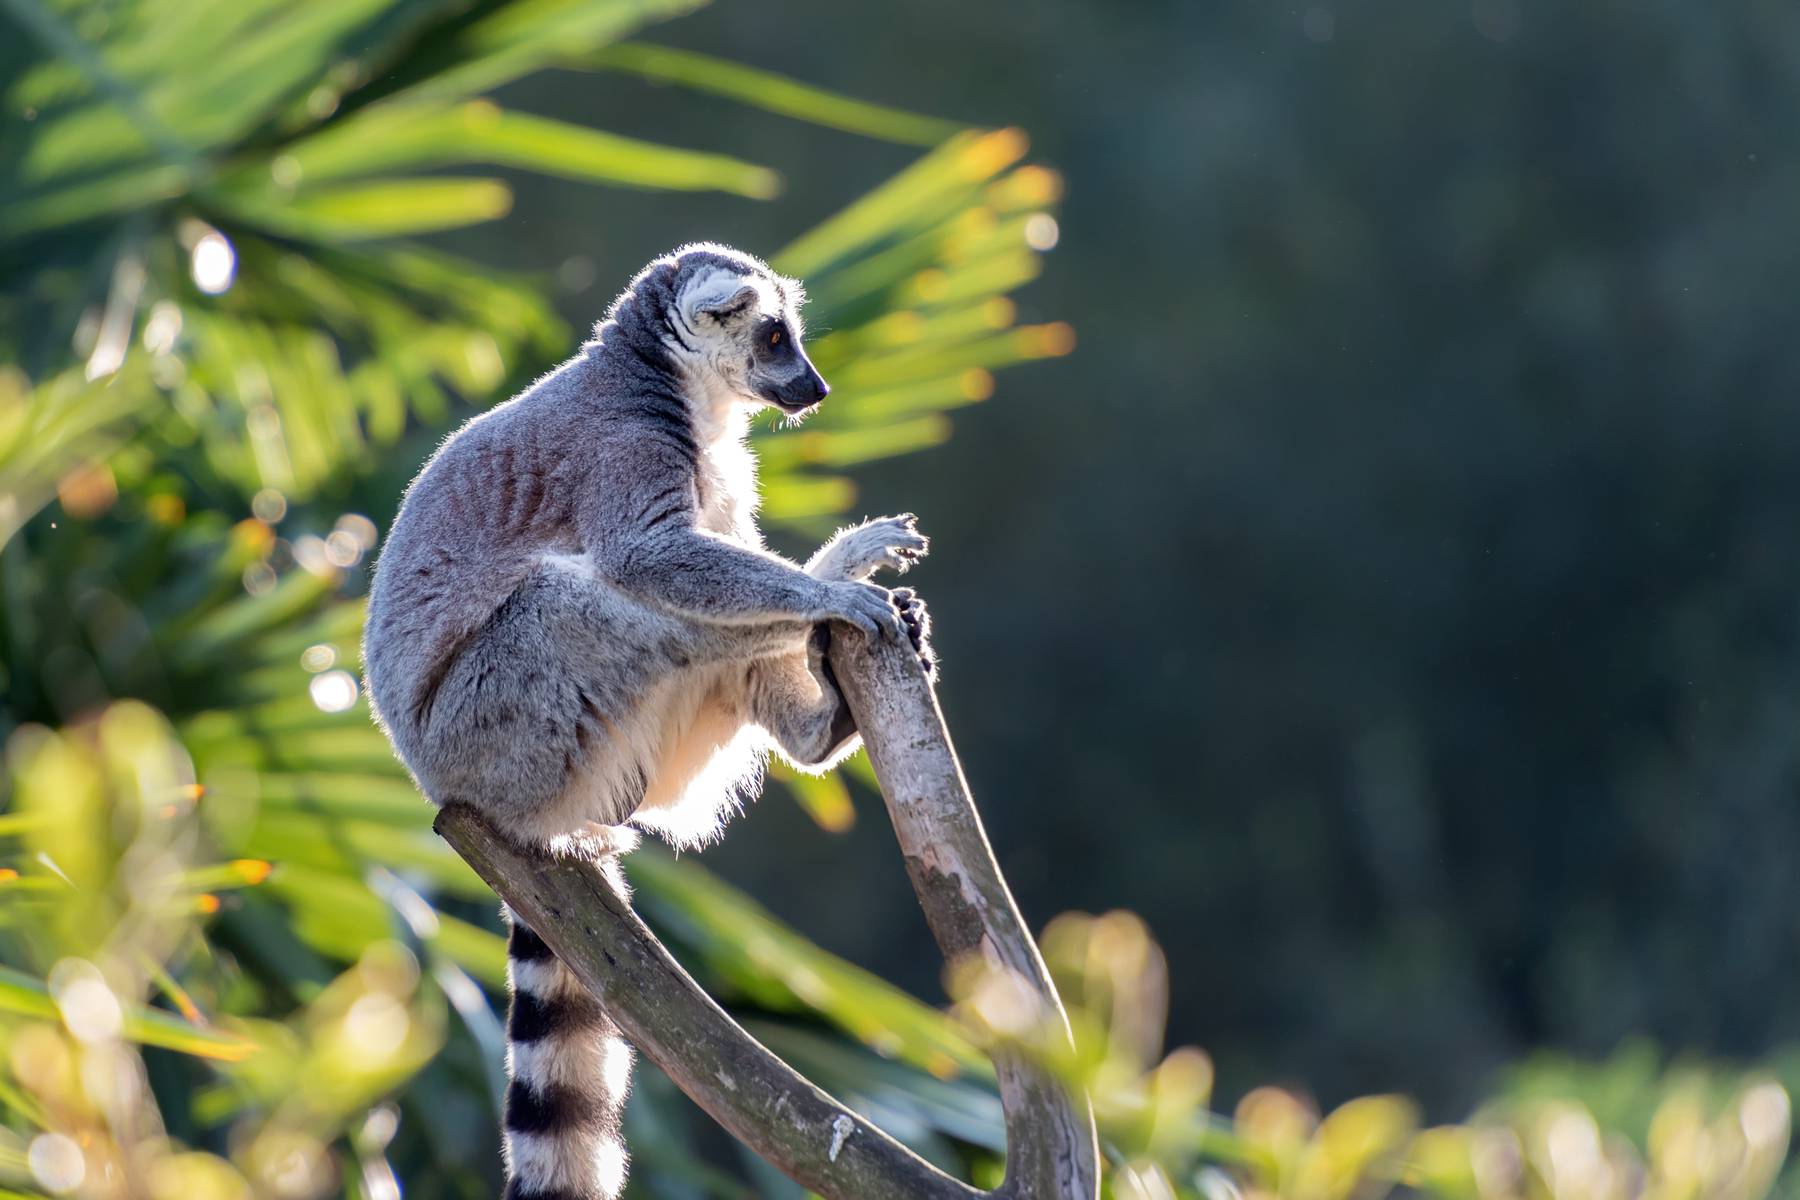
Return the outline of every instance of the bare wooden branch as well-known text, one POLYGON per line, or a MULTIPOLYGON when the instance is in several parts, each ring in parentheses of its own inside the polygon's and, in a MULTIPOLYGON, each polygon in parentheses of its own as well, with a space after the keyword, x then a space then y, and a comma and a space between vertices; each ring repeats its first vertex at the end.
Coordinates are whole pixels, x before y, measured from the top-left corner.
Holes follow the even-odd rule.
MULTIPOLYGON (((631 1041, 722 1126, 795 1181, 829 1200, 1089 1200, 1099 1193, 1094 1125, 1085 1099, 1071 1096, 1051 1074, 1019 1056, 996 1059, 1008 1139, 1007 1180, 993 1193, 984 1193, 946 1175, 819 1090, 742 1029, 698 986, 593 864, 522 851, 503 838, 472 808, 453 804, 440 812, 435 827, 593 992, 631 1041)), ((908 647, 870 643, 848 626, 835 625, 830 661, 863 732, 918 897, 947 961, 974 953, 1024 979, 1067 1032, 1066 1019, 1047 971, 998 870, 927 678, 908 647)))
POLYGON ((831 1200, 976 1200, 983 1193, 942 1173, 807 1081, 731 1019, 686 972, 592 863, 525 853, 504 839, 471 806, 451 805, 439 812, 435 828, 596 995, 629 1040, 721 1125, 797 1183, 831 1200))
MULTIPOLYGON (((1067 1019, 1049 973, 1001 875, 958 761, 933 690, 915 656, 903 646, 872 643, 842 624, 833 626, 830 664, 855 716, 886 802, 912 884, 947 962, 974 953, 1026 980, 1067 1035, 1067 1019)), ((1098 1156, 1091 1108, 1041 1067, 1021 1057, 1008 1055, 995 1060, 1007 1130, 1007 1179, 1000 1192, 1014 1200, 1089 1200, 1098 1194, 1098 1156)))

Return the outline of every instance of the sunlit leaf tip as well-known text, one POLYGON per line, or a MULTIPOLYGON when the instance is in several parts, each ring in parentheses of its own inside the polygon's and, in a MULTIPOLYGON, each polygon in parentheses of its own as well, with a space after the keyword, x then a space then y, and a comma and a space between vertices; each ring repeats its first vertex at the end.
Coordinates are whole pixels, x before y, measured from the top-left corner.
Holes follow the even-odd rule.
POLYGON ((1022 158, 1029 149, 1029 138, 1025 131, 1016 127, 1006 127, 975 136, 962 149, 960 160, 969 179, 987 178, 1022 158))

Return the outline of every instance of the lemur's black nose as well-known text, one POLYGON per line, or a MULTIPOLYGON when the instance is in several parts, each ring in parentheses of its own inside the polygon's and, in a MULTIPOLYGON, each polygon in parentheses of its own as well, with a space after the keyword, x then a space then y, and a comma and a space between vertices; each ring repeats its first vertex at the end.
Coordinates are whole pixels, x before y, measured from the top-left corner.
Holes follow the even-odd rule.
POLYGON ((776 394, 777 403, 788 412, 798 412, 818 404, 831 390, 817 370, 809 365, 807 369, 788 382, 780 386, 776 394))

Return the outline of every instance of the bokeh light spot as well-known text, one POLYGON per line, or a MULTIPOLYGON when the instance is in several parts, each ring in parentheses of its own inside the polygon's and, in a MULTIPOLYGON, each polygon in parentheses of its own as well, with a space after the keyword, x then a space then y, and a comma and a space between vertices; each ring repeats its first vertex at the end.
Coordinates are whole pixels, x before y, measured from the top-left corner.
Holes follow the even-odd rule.
POLYGON ((28 1163, 33 1176, 44 1189, 54 1194, 65 1194, 73 1191, 81 1185, 86 1175, 86 1164, 79 1145, 70 1137, 57 1133, 43 1133, 31 1140, 28 1152, 28 1163))
POLYGON ((278 187, 290 191, 299 185, 303 177, 303 169, 299 160, 292 155, 284 154, 275 157, 270 164, 271 179, 278 187))
POLYGON ((49 990, 56 1001, 65 1025, 76 1038, 85 1043, 101 1043, 117 1037, 123 1026, 123 1011, 119 1001, 96 966, 82 959, 64 959, 53 967, 47 979, 49 990))
POLYGON ((309 685, 309 693, 314 703, 322 712, 335 713, 349 710, 357 701, 358 685, 354 676, 343 670, 331 670, 314 676, 309 685))
POLYGON ((263 596, 273 591, 277 583, 276 573, 267 562, 255 562, 245 568, 242 577, 244 589, 252 596, 263 596))
POLYGON ((376 1061, 392 1058, 408 1033, 411 1021, 404 1006, 386 993, 372 992, 360 997, 351 1005, 344 1019, 345 1037, 354 1051, 376 1061))
POLYGON ((222 294, 232 286, 237 266, 235 252, 229 240, 217 230, 208 230, 195 242, 190 254, 190 273, 196 288, 209 295, 222 294))
POLYGON ((1785 1139, 1789 1131, 1791 1104, 1785 1089, 1777 1083, 1764 1083, 1754 1087, 1745 1094, 1739 1106, 1739 1125, 1747 1140, 1754 1145, 1766 1145, 1785 1139))
POLYGON ((308 534, 295 539, 292 545, 293 560, 304 569, 315 575, 331 578, 336 576, 337 568, 328 553, 326 540, 316 535, 308 534))
POLYGON ((330 563, 337 567, 346 569, 355 566, 362 556, 362 548, 354 536, 341 528, 330 533, 325 540, 325 556, 330 563))
POLYGON ((371 519, 359 513, 346 513, 338 519, 335 528, 348 534, 354 538, 363 552, 373 549, 377 540, 377 527, 371 519))
POLYGON ((102 515, 116 502, 119 493, 115 477, 110 466, 102 463, 79 466, 62 477, 57 484, 57 496, 62 507, 70 516, 80 519, 91 519, 102 515))
POLYGON ((270 525, 278 524, 287 513, 287 501, 281 492, 272 488, 263 488, 254 495, 251 505, 253 514, 260 520, 270 525))
POLYGON ((183 326, 183 316, 180 307, 173 301, 164 299, 153 305, 145 324, 142 336, 142 342, 145 349, 155 356, 169 354, 175 347, 183 326))

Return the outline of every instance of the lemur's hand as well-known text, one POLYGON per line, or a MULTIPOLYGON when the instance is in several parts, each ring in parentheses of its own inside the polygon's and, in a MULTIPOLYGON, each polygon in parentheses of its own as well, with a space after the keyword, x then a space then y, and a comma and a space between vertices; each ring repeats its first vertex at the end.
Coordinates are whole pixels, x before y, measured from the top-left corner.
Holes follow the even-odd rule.
POLYGON ((889 589, 871 583, 852 581, 840 581, 825 583, 825 600, 820 609, 809 616, 815 621, 839 619, 856 626, 871 636, 897 641, 906 636, 901 613, 889 589))
POLYGON ((859 540, 868 546, 869 571, 885 567, 903 573, 928 554, 930 542, 918 529, 916 515, 908 513, 893 517, 880 518, 867 523, 859 530, 859 540))
POLYGON ((878 569, 887 568, 903 573, 929 551, 929 539, 917 530, 915 515, 903 514, 899 516, 879 518, 839 531, 814 557, 806 569, 817 578, 840 580, 865 580, 878 569))
POLYGON ((938 660, 930 640, 931 619, 924 602, 911 587, 893 589, 892 596, 899 609, 902 624, 928 678, 935 678, 938 660))

